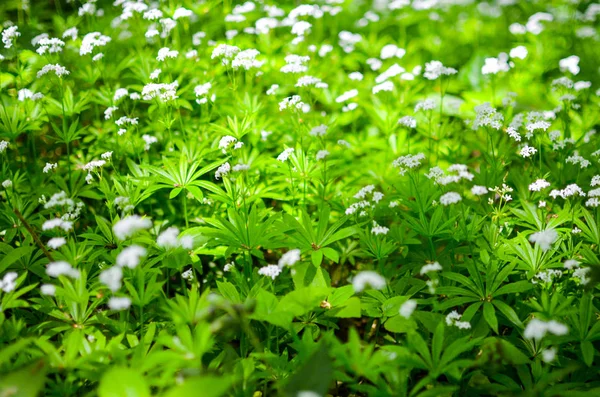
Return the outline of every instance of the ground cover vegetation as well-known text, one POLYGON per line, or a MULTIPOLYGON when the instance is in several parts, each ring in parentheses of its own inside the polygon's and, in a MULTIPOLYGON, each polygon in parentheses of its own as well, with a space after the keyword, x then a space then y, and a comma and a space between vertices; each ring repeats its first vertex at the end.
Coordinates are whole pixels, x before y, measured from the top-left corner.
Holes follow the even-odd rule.
POLYGON ((302 396, 600 396, 598 351, 600 331, 597 282, 600 277, 600 152, 599 123, 600 87, 599 4, 588 1, 330 0, 310 2, 151 0, 81 1, 6 0, 0 3, 0 396, 302 396))

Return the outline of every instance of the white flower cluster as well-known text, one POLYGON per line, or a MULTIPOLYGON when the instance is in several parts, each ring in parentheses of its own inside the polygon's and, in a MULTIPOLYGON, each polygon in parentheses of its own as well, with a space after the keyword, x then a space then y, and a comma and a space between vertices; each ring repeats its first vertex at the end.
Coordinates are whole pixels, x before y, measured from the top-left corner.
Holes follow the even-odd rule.
POLYGON ((285 60, 286 64, 279 70, 283 73, 305 73, 308 69, 306 63, 310 60, 310 56, 302 56, 291 54, 286 56, 284 60, 285 60))
POLYGON ((529 190, 533 192, 539 192, 544 189, 548 187, 550 187, 550 183, 548 182, 544 179, 537 179, 537 180, 529 185, 529 190))
POLYGON ((455 192, 448 192, 441 196, 439 200, 442 205, 447 206, 458 203, 462 200, 461 195, 455 192))
POLYGON ((527 325, 525 329, 523 334, 525 338, 530 340, 534 339, 538 341, 540 340, 548 333, 559 336, 562 336, 568 334, 568 327, 565 325, 553 320, 547 322, 536 318, 533 318, 527 325))
POLYGON ((103 47, 111 41, 110 37, 103 35, 99 32, 93 32, 86 34, 82 40, 82 42, 79 53, 81 56, 86 55, 92 53, 95 47, 103 47))
POLYGON ((144 218, 138 215, 132 215, 118 221, 113 227, 113 231, 116 237, 120 240, 124 240, 132 236, 139 231, 151 228, 152 226, 152 221, 148 218, 144 218))
POLYGON ((379 290, 383 289, 386 285, 386 281, 384 277, 377 273, 373 271, 362 271, 357 273, 352 280, 352 284, 354 289, 356 293, 360 293, 368 286, 374 289, 379 290))
POLYGON ((389 232, 389 228, 387 227, 381 226, 375 221, 373 221, 373 226, 371 232, 376 235, 385 235, 389 232))
POLYGON ((179 237, 179 229, 176 227, 169 227, 158 236, 157 241, 157 245, 162 248, 168 249, 177 248, 181 248, 189 250, 193 248, 193 237, 189 235, 179 237))
POLYGON ((61 78, 66 75, 69 75, 70 73, 66 68, 58 64, 48 64, 43 67, 39 72, 38 70, 37 77, 39 78, 50 72, 52 72, 59 78, 61 78))
POLYGON ((555 199, 559 197, 566 199, 570 197, 578 195, 579 196, 585 197, 586 193, 576 184, 569 184, 563 189, 555 189, 550 192, 550 196, 555 199))
POLYGON ((404 175, 407 170, 413 169, 418 167, 421 165, 421 161, 425 159, 424 153, 419 153, 414 155, 410 155, 410 154, 402 156, 393 161, 392 165, 396 168, 399 168, 399 174, 404 175))
POLYGON ((443 269, 439 262, 432 262, 434 263, 429 263, 425 265, 420 269, 420 273, 419 273, 421 276, 427 274, 431 272, 435 272, 442 271, 443 269))
POLYGON ((444 66, 441 61, 434 60, 425 64, 425 71, 422 75, 429 80, 435 80, 443 76, 447 76, 456 74, 457 70, 453 68, 444 66))
POLYGON ((160 83, 162 84, 151 83, 144 86, 142 90, 142 98, 145 100, 151 100, 154 98, 159 98, 163 102, 167 102, 172 101, 178 98, 176 92, 179 85, 178 81, 174 81, 173 83, 160 83))
POLYGON ((558 239, 558 234, 555 229, 548 229, 534 233, 529 236, 529 241, 536 244, 544 251, 548 251, 551 247, 554 242, 558 239))
POLYGON ((1 280, 0 278, 0 290, 1 290, 5 293, 9 293, 13 291, 16 287, 16 279, 18 278, 18 274, 15 272, 7 272, 1 280))
POLYGON ((455 310, 454 310, 446 316, 445 320, 447 325, 450 326, 454 326, 460 329, 470 329, 472 325, 468 322, 459 320, 462 318, 462 315, 460 314, 455 310))

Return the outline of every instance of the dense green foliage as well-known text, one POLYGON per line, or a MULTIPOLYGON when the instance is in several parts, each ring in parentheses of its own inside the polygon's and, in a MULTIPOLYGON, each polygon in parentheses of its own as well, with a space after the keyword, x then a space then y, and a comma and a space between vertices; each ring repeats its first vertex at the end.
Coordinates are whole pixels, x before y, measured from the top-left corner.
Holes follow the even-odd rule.
POLYGON ((0 396, 300 396, 600 396, 598 279, 600 274, 600 148, 599 127, 600 5, 587 1, 334 0, 303 4, 206 0, 78 1, 7 0, 1 2, 0 95, 0 388, 0 396))

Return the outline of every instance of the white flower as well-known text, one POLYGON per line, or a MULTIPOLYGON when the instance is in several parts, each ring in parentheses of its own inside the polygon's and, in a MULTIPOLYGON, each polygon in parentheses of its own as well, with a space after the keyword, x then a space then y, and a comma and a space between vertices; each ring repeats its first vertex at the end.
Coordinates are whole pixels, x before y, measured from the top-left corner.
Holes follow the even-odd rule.
POLYGON ((6 189, 7 189, 13 185, 12 181, 10 180, 6 180, 2 182, 2 186, 6 189))
POLYGON ((304 103, 301 101, 301 97, 298 95, 293 95, 293 96, 285 98, 279 103, 279 110, 282 111, 288 109, 296 110, 300 110, 304 107, 304 103))
POLYGON ((378 225, 375 220, 374 222, 373 220, 373 226, 371 232, 376 235, 380 235, 381 234, 385 235, 389 232, 389 228, 382 226, 378 225))
POLYGON ((178 98, 177 93, 177 89, 179 84, 177 80, 170 84, 165 83, 157 84, 159 83, 150 83, 145 85, 142 90, 142 98, 145 100, 151 100, 157 97, 163 102, 167 102, 172 101, 178 98))
POLYGON ((416 168, 421 165, 421 161, 425 159, 424 153, 419 153, 414 155, 407 154, 409 155, 402 156, 393 161, 392 165, 400 170, 400 175, 404 175, 407 170, 410 169, 416 168))
POLYGON ((325 150, 319 150, 316 155, 316 160, 320 160, 324 159, 330 154, 329 151, 325 150))
POLYGON ((294 23, 292 27, 291 32, 293 35, 302 36, 309 32, 312 25, 311 23, 304 21, 299 21, 295 23, 294 23))
POLYGON ((412 314, 416 308, 417 304, 416 300, 408 299, 410 300, 408 300, 402 304, 399 310, 399 315, 403 317, 409 319, 412 314))
POLYGON ((57 249, 64 245, 67 242, 65 238, 61 237, 54 237, 49 240, 47 244, 51 249, 57 249))
POLYGON ((580 71, 579 63, 580 59, 578 56, 572 55, 559 61, 559 67, 562 72, 570 71, 569 72, 574 75, 577 75, 580 71))
POLYGON ((122 268, 118 266, 114 266, 106 270, 104 270, 100 273, 99 278, 100 282, 104 284, 113 292, 118 291, 121 287, 121 282, 123 274, 122 268))
POLYGON ((471 193, 474 195, 478 196, 487 194, 488 192, 488 191, 487 187, 478 185, 474 185, 471 189, 471 193))
POLYGON ((576 90, 574 91, 579 91, 590 88, 592 84, 590 81, 579 81, 575 83, 573 87, 576 90))
POLYGON ((39 72, 38 70, 37 77, 39 78, 46 74, 50 72, 53 72, 57 77, 61 78, 62 76, 70 74, 70 72, 64 67, 58 64, 48 64, 43 67, 39 72))
POLYGON ((285 60, 286 64, 279 70, 283 73, 302 73, 307 72, 308 68, 305 64, 310 60, 310 56, 301 56, 293 54, 285 56, 285 60))
POLYGON ((179 229, 176 227, 169 227, 157 237, 157 246, 167 249, 180 247, 185 249, 189 249, 193 248, 193 236, 185 236, 179 237, 179 229))
POLYGON ((549 348, 542 351, 542 360, 547 363, 553 362, 556 357, 557 351, 557 350, 554 346, 553 348, 549 348))
POLYGON ((527 57, 528 53, 527 48, 523 46, 518 46, 510 50, 509 56, 512 58, 524 59, 527 57))
POLYGON ((108 107, 104 112, 105 121, 106 120, 108 120, 112 118, 114 111, 118 110, 118 107, 114 106, 110 106, 112 107, 108 107))
POLYGON ((18 274, 15 272, 7 272, 4 276, 0 281, 0 288, 3 292, 8 293, 12 292, 16 287, 16 279, 18 278, 18 274))
POLYGON ((224 176, 228 175, 231 170, 231 166, 230 166, 229 162, 227 162, 218 167, 217 171, 215 173, 215 179, 220 179, 224 176))
POLYGON ((138 215, 131 215, 117 222, 113 227, 113 231, 116 237, 120 240, 124 240, 130 237, 137 232, 144 229, 148 229, 152 227, 152 221, 148 218, 144 218, 138 215))
POLYGON ((64 275, 73 278, 78 278, 80 274, 80 271, 72 267, 68 262, 64 261, 59 261, 55 262, 52 262, 47 265, 46 272, 48 276, 52 277, 57 278, 62 275, 64 275))
POLYGON ((386 285, 386 280, 382 276, 377 273, 373 271, 361 271, 353 278, 352 283, 354 289, 357 293, 361 292, 368 286, 375 289, 379 290, 383 289, 386 285))
POLYGON ((454 310, 446 316, 445 320, 447 325, 450 326, 455 326, 460 329, 470 329, 472 325, 468 322, 464 321, 459 321, 462 317, 461 313, 460 315, 456 310, 454 310))
POLYGON ((338 96, 335 100, 336 103, 342 103, 358 95, 358 91, 357 89, 353 89, 343 93, 342 95, 338 96))
POLYGON ((234 69, 238 69, 241 68, 245 70, 249 70, 255 68, 260 68, 264 63, 264 61, 260 61, 256 60, 256 56, 260 54, 258 50, 254 49, 249 49, 240 52, 236 55, 231 64, 234 69))
POLYGON ((384 82, 391 78, 396 76, 406 71, 405 70, 405 69, 397 64, 393 64, 392 66, 378 76, 376 77, 375 82, 379 84, 384 82))
POLYGON ((236 142, 237 142, 237 139, 235 137, 231 136, 225 136, 221 138, 219 142, 219 149, 223 149, 221 150, 225 153, 227 148, 236 142))
POLYGON ((282 268, 282 267, 287 266, 292 266, 299 261, 300 261, 301 257, 300 258, 301 251, 298 249, 293 249, 282 255, 278 262, 278 266, 282 268))
POLYGON ((441 196, 439 200, 442 205, 446 206, 460 202, 462 199, 461 197, 458 193, 454 192, 448 192, 441 196))
POLYGON ((535 182, 529 185, 529 190, 534 192, 538 192, 550 186, 550 183, 548 182, 544 179, 537 179, 535 182))
POLYGON ((564 189, 560 190, 555 189, 550 192, 550 196, 553 198, 562 197, 560 198, 566 199, 572 196, 578 195, 581 196, 585 197, 586 193, 576 184, 569 184, 571 185, 567 185, 564 189))
POLYGON ((137 267, 141 259, 146 256, 147 252, 145 248, 137 245, 131 245, 120 252, 116 258, 116 262, 117 266, 121 267, 125 267, 133 268, 137 267))
POLYGON ((82 40, 82 43, 79 52, 81 56, 92 53, 93 49, 96 47, 104 47, 107 43, 111 41, 111 38, 103 35, 99 32, 92 32, 87 34, 86 34, 82 40))
POLYGON ((420 270, 420 275, 424 275, 431 272, 435 272, 443 270, 442 266, 437 262, 433 262, 435 263, 430 263, 423 266, 420 270))
POLYGON ((224 44, 220 44, 214 48, 210 59, 218 58, 222 58, 222 62, 227 65, 229 62, 228 60, 234 57, 240 50, 238 47, 224 44))
POLYGON ((54 296, 56 292, 56 288, 54 285, 50 284, 42 284, 40 288, 40 290, 41 294, 49 296, 54 296))
POLYGON ((181 18, 188 18, 192 16, 193 14, 193 12, 183 7, 180 7, 176 9, 173 15, 173 19, 176 20, 180 19, 181 18))
POLYGON ((179 52, 175 50, 172 50, 167 47, 162 47, 158 52, 158 54, 156 58, 159 62, 161 62, 168 58, 174 59, 178 56, 179 52))
POLYGON ((290 155, 294 152, 294 148, 288 148, 284 150, 277 158, 278 161, 283 162, 287 161, 290 155))
POLYGON ((266 92, 267 95, 271 96, 276 94, 278 89, 279 89, 279 85, 278 84, 274 84, 270 86, 270 87, 266 92))
POLYGON ((386 81, 382 83, 377 85, 376 85, 372 88, 372 92, 373 94, 377 94, 382 91, 386 91, 390 92, 394 90, 394 86, 393 82, 389 81, 386 81))
POLYGON ((404 116, 398 120, 398 124, 399 124, 405 127, 414 129, 417 125, 417 122, 415 118, 410 116, 404 116))
POLYGON ((258 270, 258 274, 261 275, 265 276, 270 277, 274 280, 281 272, 282 271, 280 266, 276 265, 270 265, 263 267, 258 270))
POLYGON ((414 111, 417 112, 422 110, 425 111, 432 110, 436 108, 436 103, 434 100, 430 99, 425 99, 427 100, 419 101, 415 106, 414 111))
POLYGON ((569 332, 567 326, 557 322, 553 320, 547 322, 534 318, 527 325, 524 331, 524 337, 530 340, 534 339, 539 341, 548 333, 550 333, 559 336, 565 335, 569 332))
POLYGON ((500 72, 507 72, 510 70, 510 66, 508 62, 508 55, 505 53, 500 53, 497 58, 491 57, 485 59, 485 63, 481 70, 483 75, 493 74, 497 74, 500 72))
POLYGON ((383 63, 382 61, 377 58, 368 58, 366 62, 371 68, 374 71, 379 70, 381 67, 383 63))
POLYGON ((536 232, 529 236, 529 241, 538 245, 539 245, 542 250, 545 251, 549 250, 554 242, 558 239, 558 234, 555 229, 547 229, 542 231, 536 232))
POLYGON ((320 125, 315 127, 310 130, 309 135, 314 136, 324 136, 326 133, 328 128, 326 125, 322 124, 320 125))
POLYGON ((456 69, 444 66, 440 61, 435 60, 430 62, 426 63, 425 67, 425 71, 422 75, 429 80, 435 80, 444 75, 452 75, 457 73, 456 69))
POLYGON ((564 262, 564 268, 571 270, 580 266, 580 262, 574 259, 569 259, 564 262))
POLYGON ((348 76, 350 80, 357 81, 362 81, 364 76, 363 75, 362 73, 358 72, 353 72, 348 75, 348 76))
POLYGON ((188 280, 188 281, 193 280, 194 276, 193 270, 194 269, 190 268, 189 269, 183 272, 182 273, 181 275, 183 279, 188 280))
POLYGON ((16 26, 10 26, 8 27, 2 31, 2 41, 4 45, 4 48, 8 49, 12 47, 13 43, 13 40, 22 35, 19 31, 18 33, 18 27, 16 26))
POLYGON ((111 297, 108 302, 108 306, 111 310, 115 310, 119 311, 127 309, 131 306, 131 299, 127 297, 111 297))
POLYGON ((522 157, 527 158, 533 156, 537 151, 537 149, 533 147, 531 147, 526 144, 522 149, 521 148, 520 154, 522 157))
POLYGON ((589 283, 590 279, 589 280, 587 273, 592 269, 588 267, 584 267, 586 268, 577 268, 573 273, 573 278, 577 280, 578 280, 581 285, 585 285, 589 283))
POLYGON ((155 80, 158 79, 162 71, 161 69, 157 68, 149 76, 151 80, 155 80))
POLYGON ((42 230, 47 231, 47 230, 51 230, 58 227, 68 232, 68 231, 72 230, 73 224, 73 223, 69 221, 65 221, 59 218, 56 218, 51 220, 45 221, 43 225, 42 226, 42 230))
POLYGON ((398 47, 394 44, 388 44, 383 47, 380 52, 380 58, 383 59, 389 59, 394 57, 401 58, 406 54, 406 50, 403 49, 398 47))

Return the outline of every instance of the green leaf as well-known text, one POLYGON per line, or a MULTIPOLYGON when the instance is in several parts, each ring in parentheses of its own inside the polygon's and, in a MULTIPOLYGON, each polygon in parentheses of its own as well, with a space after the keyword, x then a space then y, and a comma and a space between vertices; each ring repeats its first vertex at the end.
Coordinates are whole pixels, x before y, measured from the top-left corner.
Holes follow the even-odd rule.
POLYGON ((339 255, 337 251, 332 248, 328 247, 325 247, 321 249, 321 250, 327 258, 336 263, 340 262, 339 261, 339 255))
POLYGON ((321 250, 315 250, 317 251, 312 251, 311 256, 312 262, 315 267, 319 267, 321 265, 323 258, 323 251, 321 250))
POLYGON ((523 327, 523 323, 522 323, 514 309, 502 301, 498 300, 493 300, 492 302, 495 307, 510 321, 517 326, 521 328, 523 327))
POLYGON ((291 397, 297 397, 301 391, 312 391, 315 395, 324 396, 327 392, 333 380, 333 366, 326 347, 322 342, 318 349, 294 374, 289 377, 285 389, 285 395, 291 397))
POLYGON ((0 262, 0 273, 2 273, 11 265, 25 256, 31 253, 36 248, 32 247, 25 246, 14 249, 7 254, 0 262))
POLYGON ((595 352, 596 350, 593 345, 590 341, 581 341, 580 346, 584 361, 587 366, 590 367, 592 366, 594 359, 595 352))
POLYGON ((174 199, 175 198, 181 193, 182 189, 183 188, 176 188, 172 190, 171 191, 169 197, 170 199, 174 199))
POLYGON ((233 284, 229 282, 223 282, 217 281, 217 286, 220 293, 228 300, 233 303, 241 303, 241 298, 239 293, 233 284))
POLYGON ((353 297, 348 299, 345 304, 337 308, 331 309, 328 314, 340 318, 361 318, 361 300, 357 297, 353 297))
POLYGON ((204 397, 219 397, 224 396, 231 387, 234 380, 234 376, 228 376, 220 377, 212 375, 205 375, 186 379, 183 384, 177 386, 171 389, 162 396, 165 397, 185 397, 201 395, 204 397))
POLYGON ((494 306, 489 302, 485 302, 483 306, 483 311, 484 317, 489 326, 493 329, 495 333, 498 333, 498 321, 495 312, 494 306))
POLYGON ((43 361, 39 361, 39 362, 3 376, 0 376, 0 396, 29 397, 33 397, 40 396, 46 382, 46 373, 48 368, 43 361))
POLYGON ((319 306, 321 301, 324 300, 328 293, 328 288, 316 287, 304 287, 291 292, 282 298, 277 307, 277 311, 290 313, 296 317, 303 315, 316 308, 319 306))
POLYGON ((384 323, 384 328, 389 331, 395 333, 407 333, 411 331, 415 331, 417 329, 417 325, 415 321, 411 319, 407 319, 402 316, 398 315, 393 317, 392 317, 384 323))
POLYGON ((130 368, 124 367, 114 367, 105 372, 101 379, 98 390, 98 397, 150 397, 150 390, 143 376, 138 372, 130 368))

